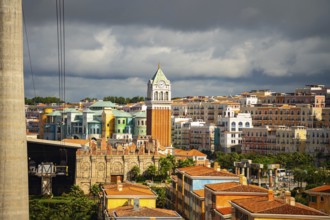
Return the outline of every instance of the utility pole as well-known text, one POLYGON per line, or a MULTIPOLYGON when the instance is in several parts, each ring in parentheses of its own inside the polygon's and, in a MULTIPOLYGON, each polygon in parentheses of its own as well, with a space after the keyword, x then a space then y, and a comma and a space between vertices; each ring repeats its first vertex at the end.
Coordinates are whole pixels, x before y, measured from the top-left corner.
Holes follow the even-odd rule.
POLYGON ((27 156, 26 128, 24 104, 24 88, 23 65, 23 43, 22 20, 22 0, 0 0, 0 219, 11 220, 21 219, 28 220, 29 216, 28 183, 27 156))

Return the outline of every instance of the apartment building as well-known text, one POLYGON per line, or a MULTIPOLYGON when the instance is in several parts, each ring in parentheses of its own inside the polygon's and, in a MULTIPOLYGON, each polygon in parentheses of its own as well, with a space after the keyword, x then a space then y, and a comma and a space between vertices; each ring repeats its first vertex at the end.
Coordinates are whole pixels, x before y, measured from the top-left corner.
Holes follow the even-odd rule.
POLYGON ((215 168, 211 168, 202 166, 194 166, 192 167, 180 168, 176 170, 177 172, 177 191, 172 190, 172 192, 177 192, 174 199, 172 198, 173 201, 177 201, 177 204, 174 204, 174 207, 177 207, 177 211, 184 217, 187 219, 192 219, 192 191, 197 190, 203 189, 204 185, 212 183, 229 182, 238 182, 240 178, 236 175, 225 171, 221 171, 217 165, 215 168))
POLYGON ((203 121, 207 123, 212 123, 216 124, 218 120, 219 116, 223 115, 225 110, 229 107, 238 112, 240 108, 240 104, 237 102, 231 101, 227 98, 228 99, 219 101, 215 99, 211 99, 199 100, 198 101, 194 100, 189 102, 174 102, 172 105, 172 116, 177 117, 185 117, 192 118, 193 121, 197 121, 199 120, 203 121))
POLYGON ((287 152, 286 153, 299 151, 300 152, 304 152, 306 139, 306 128, 301 126, 292 127, 280 126, 265 126, 259 127, 247 128, 243 129, 242 148, 242 153, 256 152, 263 154, 274 154, 283 152, 287 152))
POLYGON ((185 149, 198 149, 199 151, 206 150, 210 151, 214 151, 214 137, 216 125, 212 124, 208 124, 202 121, 194 121, 190 118, 176 118, 172 117, 172 142, 173 146, 178 148, 185 149))
POLYGON ((209 164, 209 162, 207 158, 207 155, 195 149, 190 150, 174 149, 173 152, 173 156, 174 156, 176 160, 181 160, 192 159, 195 163, 195 165, 200 166, 205 166, 209 164))
POLYGON ((248 128, 253 127, 252 122, 252 118, 250 113, 238 113, 238 114, 233 110, 229 106, 225 112, 224 111, 225 115, 220 117, 218 122, 219 134, 220 135, 219 140, 219 146, 216 147, 217 149, 227 153, 234 152, 240 152, 241 150, 242 138, 242 129, 244 128, 248 128))
POLYGON ((172 133, 171 131, 172 137, 172 145, 178 148, 185 149, 189 149, 189 126, 184 127, 184 124, 189 122, 193 122, 191 118, 183 118, 172 116, 172 133), (187 137, 188 139, 185 138, 187 137))
POLYGON ((276 105, 269 104, 263 105, 245 106, 241 107, 241 113, 251 113, 252 118, 253 122, 253 126, 278 125, 282 125, 291 127, 292 126, 296 126, 315 127, 318 121, 322 121, 322 108, 315 108, 308 104, 290 105, 286 104, 282 105, 276 105))
POLYGON ((67 108, 61 111, 49 109, 45 109, 44 113, 41 114, 40 121, 40 130, 39 135, 41 139, 56 140, 60 140, 65 138, 84 139, 97 139, 105 137, 106 139, 113 138, 114 133, 119 135, 124 134, 128 134, 132 136, 146 136, 146 112, 137 112, 133 114, 120 110, 110 108, 102 105, 103 109, 99 111, 100 105, 96 106, 92 105, 93 110, 88 108, 82 111, 72 108, 67 108))
POLYGON ((193 190, 191 194, 192 213, 191 217, 192 216, 191 220, 205 220, 205 193, 204 189, 201 189, 197 190, 193 190))
POLYGON ((325 97, 325 103, 326 107, 330 107, 330 88, 325 86, 326 85, 315 85, 311 84, 313 85, 306 85, 305 87, 301 88, 297 88, 295 91, 296 94, 309 94, 324 95, 325 97))
POLYGON ((106 184, 102 185, 102 193, 100 197, 101 205, 103 213, 103 219, 108 220, 112 219, 116 220, 125 219, 130 219, 135 216, 139 216, 139 219, 183 219, 176 211, 171 210, 156 208, 156 204, 157 194, 147 186, 140 184, 136 184, 128 182, 122 182, 118 179, 116 184, 106 184))
POLYGON ((233 182, 223 183, 209 184, 205 185, 204 191, 205 199, 205 219, 231 219, 231 206, 229 202, 236 199, 262 197, 267 197, 268 193, 267 189, 258 186, 252 185, 247 185, 246 178, 242 175, 240 175, 240 182, 233 182))
POLYGON ((297 93, 299 94, 289 93, 275 93, 271 96, 260 97, 260 103, 263 104, 292 104, 290 105, 299 104, 309 104, 314 107, 317 108, 324 108, 325 106, 325 96, 323 95, 309 94, 303 94, 297 93))
POLYGON ((309 154, 315 156, 319 153, 323 154, 325 155, 330 154, 330 128, 307 128, 306 131, 306 145, 304 151, 309 154))
POLYGON ((330 185, 325 185, 317 187, 305 191, 308 195, 309 200, 308 205, 309 206, 325 213, 330 214, 330 185))
POLYGON ((230 203, 232 206, 232 219, 238 220, 239 219, 244 219, 255 220, 260 219, 271 220, 275 219, 298 220, 307 220, 305 219, 315 220, 330 219, 330 216, 324 213, 317 210, 301 204, 295 201, 288 191, 284 199, 275 198, 272 190, 269 190, 267 197, 262 197, 248 198, 238 199, 230 201, 230 203))

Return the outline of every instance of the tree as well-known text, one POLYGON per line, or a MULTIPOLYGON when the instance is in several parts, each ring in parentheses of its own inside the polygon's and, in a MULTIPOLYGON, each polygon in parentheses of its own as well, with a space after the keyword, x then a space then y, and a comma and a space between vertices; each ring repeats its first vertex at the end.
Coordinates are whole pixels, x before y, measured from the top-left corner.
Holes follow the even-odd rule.
POLYGON ((159 208, 164 208, 166 204, 166 188, 164 187, 151 187, 152 190, 158 195, 156 201, 156 207, 159 208))
POLYGON ((189 158, 188 159, 182 160, 178 160, 178 168, 188 167, 193 166, 195 165, 195 161, 194 163, 193 159, 189 158))
POLYGON ((156 177, 157 170, 155 165, 150 165, 147 169, 145 174, 146 174, 147 177, 152 179, 153 181, 154 177, 156 177))
POLYGON ((99 192, 101 192, 101 188, 99 184, 93 184, 90 189, 90 194, 93 195, 94 199, 99 195, 99 192))
POLYGON ((167 157, 165 158, 160 158, 159 163, 160 166, 159 171, 160 175, 164 178, 168 177, 168 176, 172 171, 173 165, 174 165, 167 157))
POLYGON ((135 179, 140 175, 140 171, 141 172, 139 167, 135 165, 136 166, 133 166, 129 173, 131 177, 131 179, 135 179))

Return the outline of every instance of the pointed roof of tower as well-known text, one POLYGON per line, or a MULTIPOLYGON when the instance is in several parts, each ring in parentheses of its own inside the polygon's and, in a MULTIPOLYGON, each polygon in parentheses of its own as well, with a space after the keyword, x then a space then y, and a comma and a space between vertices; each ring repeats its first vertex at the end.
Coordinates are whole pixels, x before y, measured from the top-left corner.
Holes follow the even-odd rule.
POLYGON ((165 81, 166 84, 170 83, 170 82, 166 77, 165 75, 161 69, 159 64, 158 63, 158 68, 156 72, 152 78, 151 79, 153 83, 155 83, 161 80, 165 81))

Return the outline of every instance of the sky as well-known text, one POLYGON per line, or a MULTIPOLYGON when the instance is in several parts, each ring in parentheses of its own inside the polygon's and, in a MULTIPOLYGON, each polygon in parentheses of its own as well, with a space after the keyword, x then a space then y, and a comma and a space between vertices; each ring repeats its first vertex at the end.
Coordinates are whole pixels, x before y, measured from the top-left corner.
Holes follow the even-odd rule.
MULTIPOLYGON (((172 97, 180 97, 196 95, 207 96, 234 95, 247 91, 258 89, 269 89, 275 92, 291 92, 308 84, 330 85, 330 0, 278 0, 274 1, 256 0, 138 0, 134 1, 122 0, 65 0, 65 72, 66 78, 65 101, 74 102, 88 97, 101 99, 106 96, 145 97, 147 93, 147 83, 157 70, 158 64, 172 84, 172 97)), ((55 96, 59 98, 56 1, 34 0, 23 0, 24 21, 27 35, 24 32, 24 62, 25 96, 29 98, 36 96, 55 96)))

